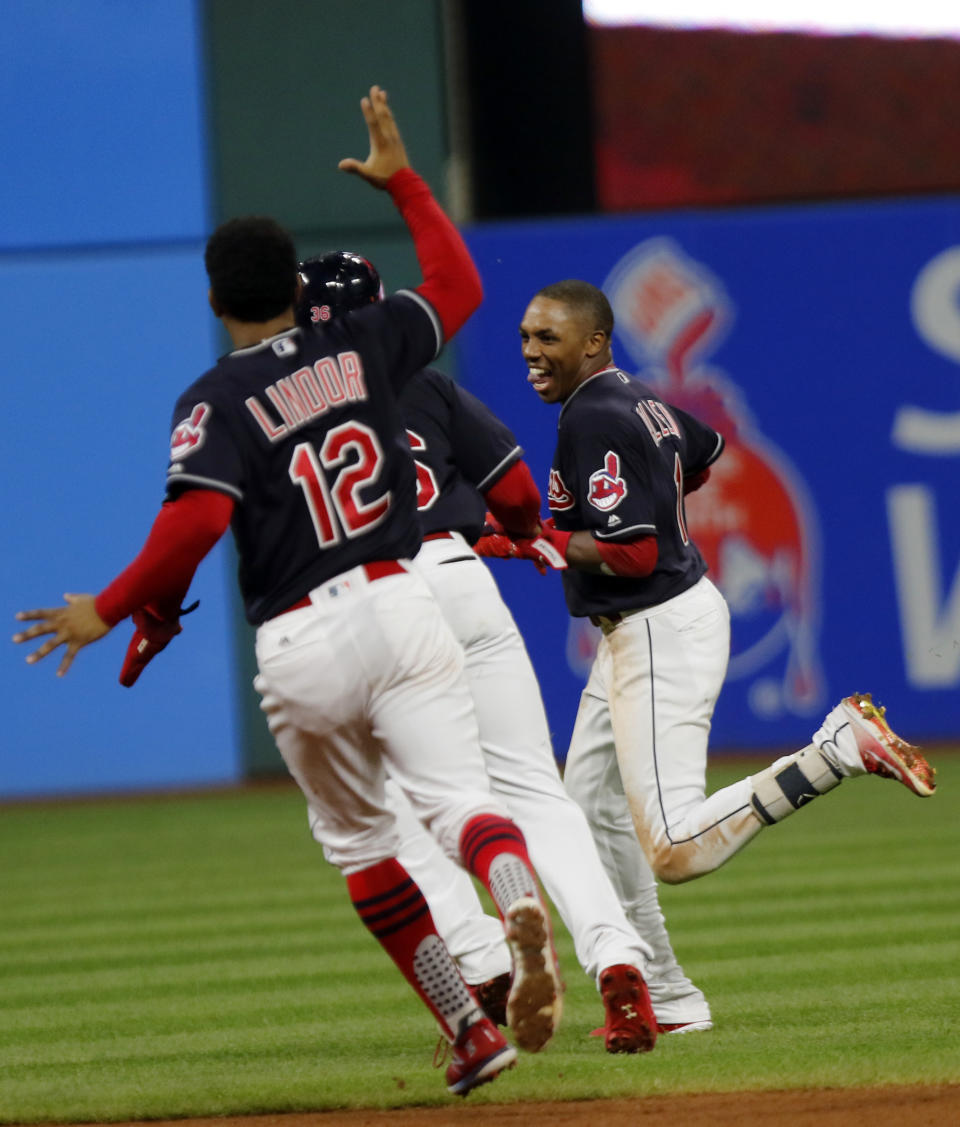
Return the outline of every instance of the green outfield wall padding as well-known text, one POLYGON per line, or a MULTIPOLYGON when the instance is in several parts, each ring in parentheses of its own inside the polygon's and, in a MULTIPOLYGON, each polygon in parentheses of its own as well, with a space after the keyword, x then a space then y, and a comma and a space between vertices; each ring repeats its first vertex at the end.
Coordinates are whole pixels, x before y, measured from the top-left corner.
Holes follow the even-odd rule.
MULTIPOLYGON (((293 233, 302 256, 339 248, 355 249, 376 262, 388 291, 419 282, 421 276, 411 244, 390 198, 337 169, 342 157, 365 157, 369 149, 359 101, 374 82, 388 90, 412 163, 445 202, 446 122, 442 23, 440 0, 367 0, 362 4, 342 4, 326 0, 206 0, 202 5, 206 58, 213 216, 216 221, 243 214, 271 214, 293 233)), ((238 712, 245 774, 256 777, 284 770, 251 686, 255 671, 252 628, 245 622, 236 589, 235 558, 231 552, 229 584, 233 600, 238 712)), ((437 365, 450 372, 453 358, 445 352, 437 365)))

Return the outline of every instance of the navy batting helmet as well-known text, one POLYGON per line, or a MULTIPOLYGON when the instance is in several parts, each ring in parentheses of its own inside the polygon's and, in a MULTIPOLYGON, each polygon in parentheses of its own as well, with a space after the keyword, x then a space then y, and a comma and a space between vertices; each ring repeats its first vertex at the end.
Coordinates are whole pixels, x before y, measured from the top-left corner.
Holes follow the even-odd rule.
POLYGON ((317 324, 324 323, 346 312, 380 300, 383 296, 383 290, 378 273, 371 263, 361 255, 345 251, 335 251, 304 260, 299 267, 302 290, 298 305, 298 316, 302 324, 317 324))

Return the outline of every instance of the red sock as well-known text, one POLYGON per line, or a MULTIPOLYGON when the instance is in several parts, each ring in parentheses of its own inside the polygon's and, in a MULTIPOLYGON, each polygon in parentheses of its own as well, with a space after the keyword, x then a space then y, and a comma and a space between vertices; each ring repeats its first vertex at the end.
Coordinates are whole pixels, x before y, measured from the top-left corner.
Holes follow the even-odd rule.
POLYGON ((362 921, 380 943, 431 1011, 449 1037, 453 1040, 479 1013, 476 1002, 437 932, 426 900, 419 887, 395 858, 390 858, 346 877, 349 894, 362 921))
POLYGON ((460 849, 465 865, 487 888, 502 918, 515 900, 527 896, 539 899, 539 891, 522 832, 514 822, 498 815, 482 814, 474 817, 466 823, 460 838, 460 849))

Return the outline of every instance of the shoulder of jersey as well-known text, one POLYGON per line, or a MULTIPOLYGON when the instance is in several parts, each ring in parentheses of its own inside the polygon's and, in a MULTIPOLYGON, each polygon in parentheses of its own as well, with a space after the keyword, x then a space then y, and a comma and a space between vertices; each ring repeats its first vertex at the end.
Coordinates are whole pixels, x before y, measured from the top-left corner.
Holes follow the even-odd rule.
POLYGON ((435 368, 425 367, 419 371, 407 384, 402 392, 404 400, 416 398, 433 399, 440 395, 445 401, 451 401, 456 393, 457 385, 449 376, 435 368))
POLYGON ((435 384, 439 386, 448 387, 451 385, 455 385, 455 381, 445 373, 433 367, 427 366, 418 373, 416 378, 435 384))
POLYGON ((180 400, 193 399, 198 400, 210 397, 219 387, 228 387, 229 376, 223 369, 223 365, 229 354, 219 358, 215 365, 208 369, 183 391, 179 397, 180 400))
POLYGON ((579 416, 586 417, 603 414, 616 405, 622 402, 625 396, 636 397, 635 384, 630 380, 620 380, 618 371, 610 370, 592 379, 576 390, 564 405, 563 413, 567 415, 574 412, 579 416))

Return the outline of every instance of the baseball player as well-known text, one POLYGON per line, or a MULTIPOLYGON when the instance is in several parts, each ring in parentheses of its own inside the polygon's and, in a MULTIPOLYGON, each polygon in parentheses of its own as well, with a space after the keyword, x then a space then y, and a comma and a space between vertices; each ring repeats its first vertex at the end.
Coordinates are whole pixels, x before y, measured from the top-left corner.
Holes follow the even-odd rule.
MULTIPOLYGON (((536 870, 572 936, 580 963, 596 981, 605 1005, 605 1045, 609 1052, 644 1052, 654 1047, 658 1021, 667 1029, 709 1024, 710 1012, 702 993, 684 976, 671 952, 657 964, 655 1014, 650 1008, 642 974, 654 954, 629 923, 600 862, 583 815, 564 790, 555 761, 538 684, 520 634, 490 574, 471 547, 483 531, 487 508, 510 531, 532 535, 539 529, 540 498, 513 433, 477 399, 437 370, 425 369, 406 386, 399 401, 417 466, 419 513, 425 540, 416 560, 463 649, 487 770, 493 785, 524 832, 536 870)), ((480 984, 480 998, 497 1018, 496 996, 506 988, 501 936, 492 934, 470 881, 442 859, 398 795, 394 805, 404 829, 399 858, 422 886, 441 932, 469 981, 480 984)), ((333 252, 301 263, 302 294, 299 315, 305 323, 324 323, 383 298, 378 273, 366 259, 348 252, 333 252)))
POLYGON ((399 292, 347 322, 303 331, 294 321, 298 261, 290 237, 271 220, 257 217, 229 221, 214 232, 205 249, 211 304, 235 346, 180 397, 174 410, 167 498, 140 556, 98 595, 68 595, 66 607, 23 612, 17 618, 37 623, 14 637, 17 642, 52 634, 27 660, 33 662, 66 645, 58 673, 65 674, 78 651, 140 608, 150 607, 152 617, 140 617, 123 677, 166 639, 152 631, 153 617, 172 623, 198 563, 230 523, 240 558, 239 580, 248 619, 256 626, 257 688, 280 752, 307 799, 313 835, 343 872, 356 910, 428 1007, 454 1050, 446 1078, 449 1092, 463 1095, 515 1063, 516 1053, 480 1008, 440 938, 420 889, 396 859, 397 835, 383 792, 385 764, 442 848, 484 883, 504 921, 514 965, 507 1013, 517 1046, 535 1052, 548 1042, 560 1017, 561 991, 547 916, 520 832, 486 780, 460 649, 422 577, 410 562, 420 546, 415 469, 394 396, 473 312, 482 296, 479 278, 462 239, 411 168, 384 92, 375 85, 361 102, 371 144, 367 160, 344 159, 340 167, 389 192, 412 233, 425 280, 415 290, 399 292))
MULTIPOLYGON (((921 754, 894 734, 868 694, 852 694, 831 710, 807 747, 705 798, 705 768, 712 713, 725 676, 729 646, 729 616, 725 601, 706 575, 704 561, 686 527, 684 494, 703 485, 724 447, 723 437, 696 419, 661 400, 653 389, 619 370, 612 361, 613 314, 602 291, 582 281, 570 280, 548 286, 533 297, 521 319, 520 337, 530 385, 545 404, 560 404, 557 443, 548 486, 552 517, 542 534, 564 558, 563 583, 570 614, 590 617, 603 635, 581 702, 566 762, 565 785, 587 814, 601 853, 625 904, 641 905, 628 913, 642 934, 650 934, 647 914, 655 911, 654 877, 676 884, 715 870, 766 826, 774 825, 848 778, 867 773, 896 779, 920 797, 934 793, 934 772, 921 754)), ((531 540, 517 550, 550 563, 531 540)))

